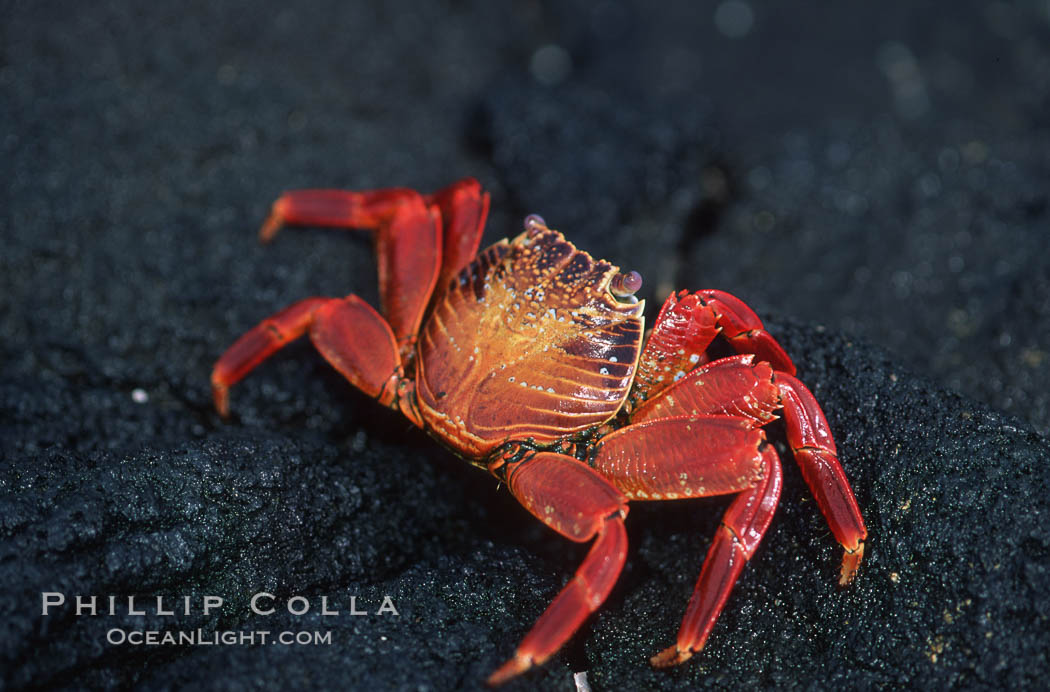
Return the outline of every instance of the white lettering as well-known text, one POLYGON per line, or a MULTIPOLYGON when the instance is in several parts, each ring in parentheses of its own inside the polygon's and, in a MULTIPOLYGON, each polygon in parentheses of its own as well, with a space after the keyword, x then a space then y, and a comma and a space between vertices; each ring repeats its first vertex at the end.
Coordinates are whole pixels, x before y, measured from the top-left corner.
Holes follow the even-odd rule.
POLYGON ((379 615, 386 613, 390 613, 394 615, 399 615, 399 614, 394 605, 391 598, 388 596, 384 596, 383 602, 376 614, 379 615))
POLYGON ((78 595, 76 598, 76 613, 78 616, 82 615, 84 611, 90 609, 90 615, 96 615, 96 596, 90 596, 88 601, 84 601, 84 597, 78 595))
POLYGON ((294 615, 302 615, 309 611, 310 607, 310 602, 304 597, 300 596, 296 596, 288 599, 287 606, 288 612, 294 615), (293 607, 293 602, 301 602, 302 606, 300 610, 293 607))
POLYGON ((146 615, 145 610, 137 611, 134 608, 135 596, 128 596, 128 615, 146 615))
POLYGON ((53 606, 57 607, 65 603, 65 598, 64 594, 57 592, 42 592, 42 615, 45 616, 49 615, 48 609, 53 606))
POLYGON ((212 609, 219 608, 223 605, 223 598, 216 596, 204 596, 203 614, 208 615, 212 609))
POLYGON ((156 614, 159 616, 174 616, 174 611, 163 610, 163 596, 157 596, 157 605, 156 614))
POLYGON ((267 610, 262 610, 259 608, 258 601, 263 598, 268 598, 271 602, 275 598, 274 595, 265 592, 261 592, 254 595, 251 600, 251 610, 255 613, 261 615, 268 615, 274 613, 275 609, 272 607, 267 610))

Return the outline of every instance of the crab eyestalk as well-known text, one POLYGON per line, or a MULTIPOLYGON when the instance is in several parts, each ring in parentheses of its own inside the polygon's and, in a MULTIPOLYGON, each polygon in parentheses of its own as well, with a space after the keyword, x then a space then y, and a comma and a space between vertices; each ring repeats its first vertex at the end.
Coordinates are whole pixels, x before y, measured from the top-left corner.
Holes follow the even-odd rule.
POLYGON ((617 273, 610 282, 609 289, 610 293, 614 296, 621 302, 636 303, 637 299, 634 294, 642 287, 642 276, 636 271, 631 271, 626 273, 617 273))
POLYGON ((538 214, 533 213, 526 216, 523 223, 525 230, 532 235, 548 228, 544 218, 538 214))

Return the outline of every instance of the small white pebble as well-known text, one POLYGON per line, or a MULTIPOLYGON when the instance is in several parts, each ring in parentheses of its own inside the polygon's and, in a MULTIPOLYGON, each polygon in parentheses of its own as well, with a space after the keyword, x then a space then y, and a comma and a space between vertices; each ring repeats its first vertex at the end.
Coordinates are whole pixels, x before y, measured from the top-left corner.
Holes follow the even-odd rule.
POLYGON ((140 388, 134 388, 131 393, 131 397, 134 402, 138 404, 146 404, 149 400, 149 395, 144 389, 140 388))

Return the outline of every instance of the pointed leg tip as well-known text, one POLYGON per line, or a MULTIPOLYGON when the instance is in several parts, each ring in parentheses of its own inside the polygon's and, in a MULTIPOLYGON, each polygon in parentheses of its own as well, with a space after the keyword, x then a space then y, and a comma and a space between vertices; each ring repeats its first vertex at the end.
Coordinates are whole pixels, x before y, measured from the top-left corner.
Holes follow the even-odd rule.
POLYGON ((675 666, 685 662, 692 657, 694 652, 690 650, 681 651, 676 644, 655 655, 650 659, 651 665, 657 668, 665 668, 675 666))
POLYGON ((489 676, 486 682, 488 685, 493 687, 501 685, 532 667, 533 663, 531 659, 518 654, 513 658, 509 660, 489 676))
POLYGON ((278 232, 283 227, 286 216, 287 204, 283 195, 273 205, 270 213, 262 225, 259 232, 259 238, 261 243, 268 243, 278 232))
POLYGON ((229 405, 229 391, 227 387, 220 385, 213 385, 212 389, 214 406, 219 415, 223 420, 227 420, 230 414, 229 405))
POLYGON ((858 547, 852 551, 847 549, 843 557, 840 574, 839 585, 844 587, 848 585, 852 582, 856 575, 863 557, 864 549, 864 542, 860 541, 858 547))
POLYGON ((270 242, 280 229, 283 224, 283 219, 275 213, 271 213, 264 222, 260 228, 259 233, 259 241, 264 244, 270 242))

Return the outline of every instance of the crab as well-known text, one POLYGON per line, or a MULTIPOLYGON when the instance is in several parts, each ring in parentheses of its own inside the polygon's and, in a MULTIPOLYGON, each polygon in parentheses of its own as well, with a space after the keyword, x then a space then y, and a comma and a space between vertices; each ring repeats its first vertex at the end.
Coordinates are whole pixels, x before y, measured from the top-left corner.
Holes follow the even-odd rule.
POLYGON ((266 243, 286 224, 373 230, 382 308, 378 311, 356 295, 306 298, 267 318, 243 335, 217 359, 211 378, 215 407, 224 418, 229 415, 229 388, 296 337, 308 335, 322 356, 358 389, 407 418, 461 458, 495 475, 530 513, 567 540, 594 543, 575 574, 531 628, 510 659, 488 677, 489 684, 500 684, 549 659, 606 599, 625 563, 628 542, 624 524, 629 502, 671 500, 735 494, 712 541, 674 644, 650 659, 657 668, 683 663, 703 647, 738 577, 768 529, 783 486, 781 462, 761 427, 782 415, 788 444, 836 540, 844 548, 839 583, 846 586, 858 571, 867 534, 859 507, 841 466, 827 420, 811 392, 796 377, 792 361, 751 309, 736 297, 718 290, 680 291, 667 297, 648 335, 644 334, 643 302, 635 298, 642 278, 579 250, 537 215, 526 216, 522 233, 477 252, 491 198, 469 177, 428 196, 404 187, 369 191, 299 190, 286 192, 276 201, 259 234, 266 243), (714 357, 716 338, 732 356, 714 357))

